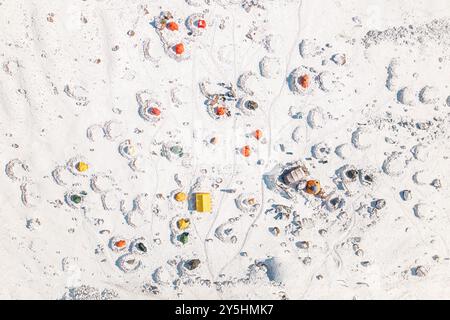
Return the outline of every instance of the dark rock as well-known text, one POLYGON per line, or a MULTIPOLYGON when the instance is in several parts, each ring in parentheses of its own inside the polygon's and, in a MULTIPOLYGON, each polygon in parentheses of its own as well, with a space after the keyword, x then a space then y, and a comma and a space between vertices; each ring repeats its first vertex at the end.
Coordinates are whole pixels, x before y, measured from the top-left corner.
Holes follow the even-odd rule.
POLYGON ((201 261, 198 259, 192 259, 185 262, 185 268, 189 270, 193 270, 197 268, 200 264, 201 261))

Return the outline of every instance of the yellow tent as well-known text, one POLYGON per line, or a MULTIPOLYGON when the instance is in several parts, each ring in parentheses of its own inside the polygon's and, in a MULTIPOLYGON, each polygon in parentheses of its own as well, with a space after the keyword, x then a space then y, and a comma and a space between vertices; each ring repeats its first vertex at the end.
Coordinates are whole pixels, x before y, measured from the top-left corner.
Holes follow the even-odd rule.
POLYGON ((196 193, 196 211, 201 212, 211 212, 211 197, 209 193, 196 193))

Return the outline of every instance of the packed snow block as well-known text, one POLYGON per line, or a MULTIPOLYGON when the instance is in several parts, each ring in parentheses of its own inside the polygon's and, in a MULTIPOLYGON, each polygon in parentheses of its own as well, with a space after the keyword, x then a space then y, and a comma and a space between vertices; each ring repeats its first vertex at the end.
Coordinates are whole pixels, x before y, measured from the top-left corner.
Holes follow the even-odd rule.
POLYGON ((265 261, 265 264, 267 268, 267 275, 269 279, 269 280, 277 282, 282 282, 282 274, 280 271, 279 261, 278 260, 274 258, 270 258, 265 261))
POLYGON ((290 272, 293 271, 289 265, 290 264, 286 264, 286 260, 279 257, 271 257, 259 262, 259 264, 265 267, 268 280, 274 282, 281 284, 289 281, 290 277, 290 272))

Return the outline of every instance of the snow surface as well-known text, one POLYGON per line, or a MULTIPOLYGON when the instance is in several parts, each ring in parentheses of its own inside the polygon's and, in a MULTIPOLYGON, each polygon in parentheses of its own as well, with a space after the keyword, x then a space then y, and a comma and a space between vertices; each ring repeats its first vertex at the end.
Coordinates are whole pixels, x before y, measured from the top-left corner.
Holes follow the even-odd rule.
POLYGON ((450 193, 449 188, 450 4, 445 0, 422 1, 254 0, 120 0, 53 1, 49 0, 8 0, 0 2, 0 135, 0 158, 5 171, 0 177, 0 243, 0 299, 332 299, 412 299, 449 298, 450 193), (319 180, 324 193, 315 197, 302 191, 305 181, 285 189, 278 178, 285 170, 296 166, 298 160, 308 169, 309 179, 319 180), (192 200, 195 192, 211 192, 213 212, 197 213, 192 200), (179 31, 157 30, 160 13, 169 11, 179 26, 179 31), (188 243, 180 243, 177 222, 181 218, 190 219, 188 243), (302 89, 292 77, 296 70, 310 75, 310 86, 302 89), (198 17, 206 19, 206 29, 191 31, 198 17), (185 56, 174 55, 173 44, 185 43, 185 56), (226 106, 230 114, 218 117, 215 112, 218 103, 226 106), (175 202, 174 195, 181 191, 188 194, 188 202, 175 202), (79 161, 87 162, 89 169, 81 173, 75 168, 79 161), (341 168, 355 168, 356 174, 351 178, 341 168), (250 157, 242 156, 243 146, 250 146, 250 157), (127 241, 124 250, 114 246, 121 239, 127 241), (72 202, 73 194, 83 196, 81 203, 72 202), (247 108, 248 101, 258 102, 255 110, 247 108), (200 264, 191 271, 192 259, 200 259, 200 264), (255 139, 255 129, 262 130, 262 138, 255 139), (162 112, 158 117, 151 113, 156 106, 162 112), (223 102, 214 100, 222 94, 229 99, 223 102))

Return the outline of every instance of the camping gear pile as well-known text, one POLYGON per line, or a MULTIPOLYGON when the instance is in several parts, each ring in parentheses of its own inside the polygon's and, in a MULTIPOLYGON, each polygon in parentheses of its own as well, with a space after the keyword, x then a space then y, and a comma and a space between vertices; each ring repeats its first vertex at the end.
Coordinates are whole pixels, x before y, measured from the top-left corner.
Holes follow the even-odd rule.
POLYGON ((136 271, 142 266, 142 262, 139 256, 147 254, 149 247, 144 237, 139 237, 132 240, 129 240, 121 236, 113 236, 109 242, 109 246, 112 251, 116 253, 122 253, 128 251, 117 259, 117 265, 122 271, 127 273, 136 271))
POLYGON ((167 11, 162 11, 159 16, 155 17, 154 21, 155 29, 164 47, 164 49, 168 56, 178 61, 185 60, 189 58, 188 41, 187 37, 183 37, 180 28, 180 23, 174 17, 171 12, 167 11))
POLYGON ((235 200, 236 205, 240 211, 247 213, 253 213, 257 211, 260 207, 260 203, 256 200, 256 195, 251 193, 241 193, 235 200))
POLYGON ((190 241, 191 236, 190 229, 191 225, 191 221, 189 217, 180 216, 178 217, 173 218, 170 224, 171 236, 171 242, 178 247, 185 245, 190 241))
POLYGON ((232 84, 218 83, 212 88, 211 82, 208 80, 204 80, 199 83, 200 90, 206 99, 205 104, 206 105, 208 114, 215 120, 223 120, 231 117, 232 113, 231 112, 232 107, 235 105, 236 97, 236 93, 234 88, 232 84), (213 93, 209 93, 211 89, 215 89, 213 93))
POLYGON ((160 15, 154 18, 154 24, 156 32, 160 38, 167 55, 177 61, 181 61, 189 59, 192 48, 194 44, 194 38, 203 34, 208 27, 208 26, 205 16, 205 12, 201 13, 194 13, 187 17, 185 22, 183 23, 182 19, 176 17, 169 11, 162 11, 160 15))
POLYGON ((138 112, 141 117, 146 121, 153 123, 156 123, 161 120, 162 114, 162 106, 161 102, 154 98, 149 90, 142 90, 136 93, 136 99, 139 107, 138 112))

